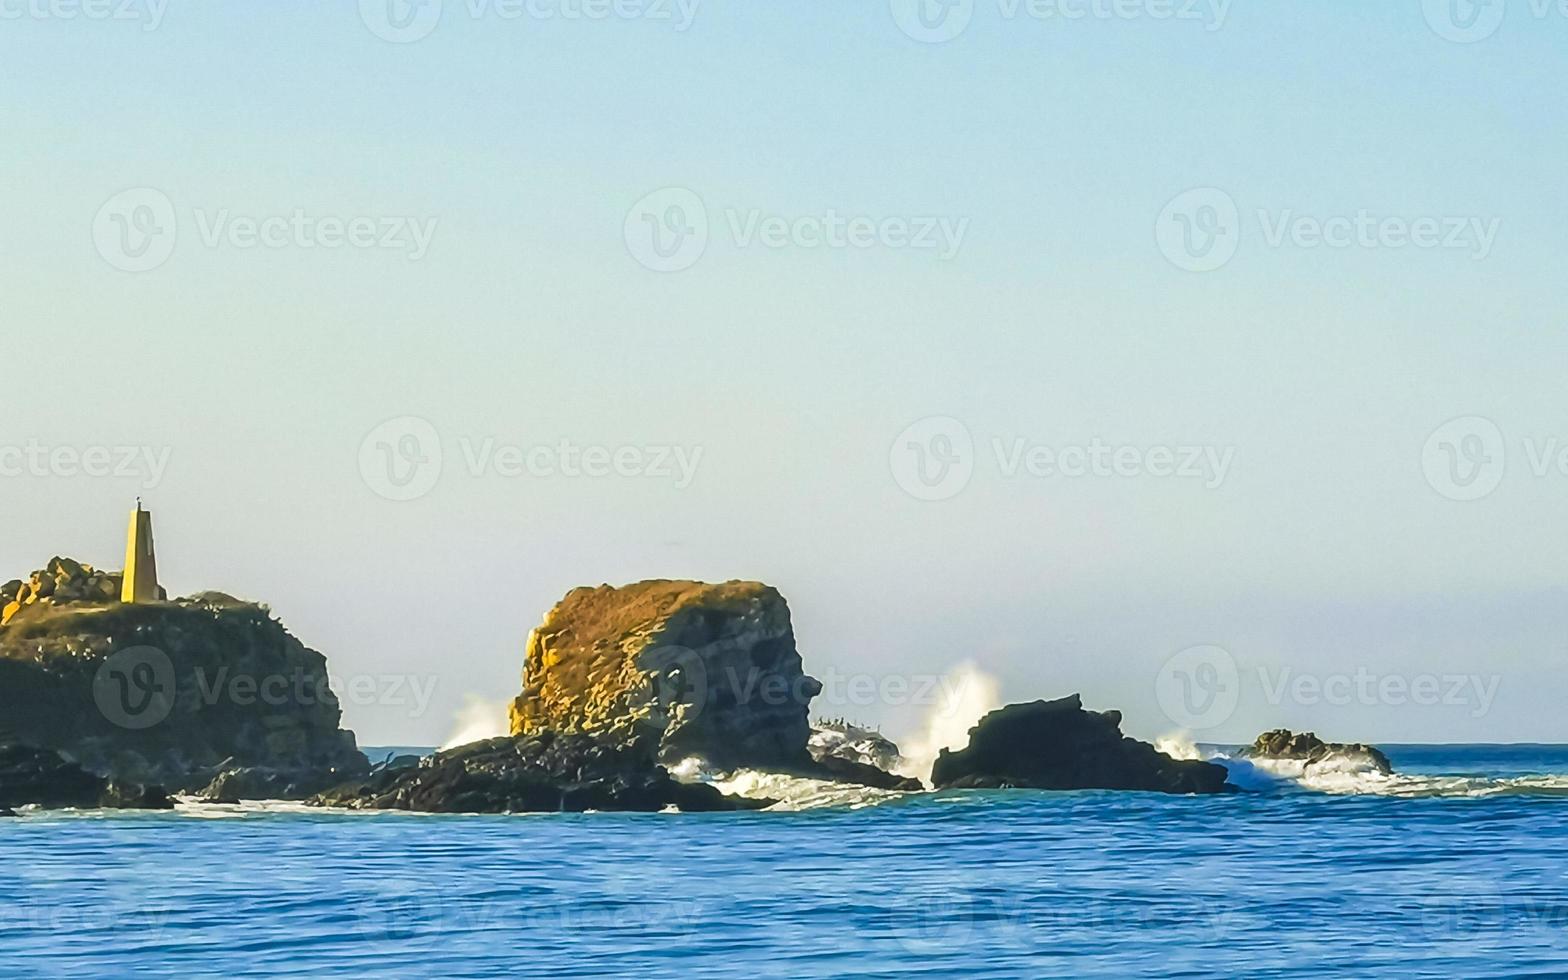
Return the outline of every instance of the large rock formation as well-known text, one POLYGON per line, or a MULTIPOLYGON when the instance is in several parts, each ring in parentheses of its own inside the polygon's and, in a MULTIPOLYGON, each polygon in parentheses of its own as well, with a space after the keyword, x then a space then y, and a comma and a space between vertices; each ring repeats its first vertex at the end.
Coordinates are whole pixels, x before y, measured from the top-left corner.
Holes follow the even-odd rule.
POLYGON ((381 768, 367 778, 328 791, 310 801, 318 806, 452 813, 581 812, 589 810, 654 812, 673 806, 685 811, 713 811, 763 808, 774 801, 728 797, 709 785, 680 783, 652 760, 658 744, 651 739, 615 746, 596 736, 544 734, 497 738, 456 748, 423 760, 419 765, 381 768))
POLYGON ((757 582, 732 582, 716 585, 687 581, 650 581, 624 587, 579 588, 569 593, 531 634, 527 646, 522 695, 511 706, 512 733, 587 733, 613 744, 626 744, 652 734, 664 762, 698 755, 717 767, 810 769, 808 703, 821 689, 820 683, 804 673, 785 600, 775 589, 757 582))
POLYGON ((1384 775, 1392 774, 1393 768, 1386 755, 1375 747, 1361 743, 1327 743, 1311 732, 1297 734, 1286 729, 1278 729, 1261 734, 1251 746, 1243 748, 1239 754, 1245 758, 1271 760, 1300 761, 1304 768, 1335 766, 1373 770, 1384 775))
POLYGON ((32 805, 48 809, 77 808, 170 809, 174 804, 161 789, 113 781, 94 774, 70 762, 54 751, 18 745, 0 745, 0 816, 15 816, 11 808, 32 805))
MULTIPOLYGON (((0 631, 0 740, 54 749, 92 772, 125 781, 160 785, 176 791, 195 791, 223 773, 254 768, 285 774, 296 795, 318 791, 369 769, 351 734, 339 728, 341 709, 328 684, 325 658, 290 635, 263 607, 214 593, 177 601, 127 605, 108 599, 106 586, 82 598, 62 598, 59 576, 41 573, 56 586, 47 597, 29 583, 29 598, 0 631)), ((72 582, 92 582, 102 575, 67 558, 50 562, 72 582)))
POLYGON ((1031 788, 1051 790, 1107 789, 1190 794, 1225 792, 1227 771, 1217 764, 1173 759, 1146 743, 1121 735, 1119 711, 1085 712, 1077 694, 1057 700, 1010 705, 987 714, 969 733, 969 746, 956 752, 943 750, 933 766, 932 781, 937 788, 1031 788))

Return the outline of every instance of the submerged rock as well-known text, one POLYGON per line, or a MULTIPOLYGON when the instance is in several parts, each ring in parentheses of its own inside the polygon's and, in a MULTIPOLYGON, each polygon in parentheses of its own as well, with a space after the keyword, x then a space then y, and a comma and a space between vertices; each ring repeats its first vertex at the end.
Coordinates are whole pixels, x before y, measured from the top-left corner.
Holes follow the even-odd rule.
POLYGON ((580 812, 589 810, 657 812, 672 805, 684 811, 719 811, 762 808, 775 801, 728 797, 709 785, 680 783, 653 760, 656 743, 646 740, 625 745, 610 745, 588 735, 543 733, 538 735, 503 737, 462 746, 425 759, 416 767, 383 768, 362 779, 325 792, 309 801, 316 806, 449 813, 580 812))
POLYGON ((210 801, 267 800, 302 800, 363 774, 362 770, 348 771, 305 769, 279 769, 264 767, 237 767, 222 770, 208 783, 197 791, 198 795, 210 801))
POLYGON ((592 734, 610 742, 629 743, 650 735, 656 739, 660 759, 673 763, 694 755, 717 767, 779 768, 809 766, 809 704, 822 685, 806 674, 796 646, 788 606, 777 590, 757 582, 706 583, 660 580, 620 587, 579 588, 569 593, 531 634, 527 644, 522 693, 511 707, 511 730, 515 736, 548 732, 592 734))
POLYGON ((0 810, 8 811, 5 815, 16 816, 11 807, 34 805, 47 809, 76 808, 171 809, 174 803, 162 789, 110 780, 93 774, 54 751, 30 746, 12 744, 0 746, 0 810))
POLYGON ((263 606, 209 593, 189 600, 127 604, 93 595, 110 591, 116 575, 57 558, 53 575, 36 574, 17 594, 32 600, 0 630, 0 740, 61 750, 88 771, 130 783, 162 785, 178 791, 199 791, 228 770, 259 768, 285 774, 285 783, 306 785, 307 794, 369 770, 350 732, 340 729, 340 706, 328 683, 325 658, 293 637, 263 606), (40 598, 45 580, 54 584, 53 595, 40 598), (61 602, 61 590, 79 598, 61 602))
POLYGON ((1392 775, 1393 768, 1386 755, 1375 747, 1361 743, 1326 743, 1313 732, 1295 733, 1286 729, 1278 729, 1261 734, 1251 746, 1242 749, 1240 755, 1246 758, 1299 761, 1307 767, 1329 764, 1359 766, 1372 769, 1384 775, 1392 775))
POLYGON ((1213 763, 1173 759, 1146 743, 1121 735, 1119 711, 1091 712, 1083 710, 1079 694, 1057 700, 1015 704, 990 712, 969 732, 970 744, 959 752, 943 750, 933 766, 932 781, 937 788, 1031 788, 1053 790, 1101 789, 1150 791, 1185 794, 1226 792, 1226 769, 1213 763))

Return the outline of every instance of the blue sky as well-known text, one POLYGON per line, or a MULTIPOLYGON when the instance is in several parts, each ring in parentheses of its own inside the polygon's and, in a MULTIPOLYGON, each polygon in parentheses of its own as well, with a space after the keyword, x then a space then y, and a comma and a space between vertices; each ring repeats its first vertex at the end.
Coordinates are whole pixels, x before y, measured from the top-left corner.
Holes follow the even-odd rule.
MULTIPOLYGON (((901 3, 701 4, 683 31, 676 6, 632 4, 599 21, 558 0, 522 7, 447 1, 426 37, 389 42, 375 2, 127 4, 128 20, 13 0, 0 7, 0 239, 7 337, 0 445, 0 559, 17 576, 59 552, 117 568, 126 510, 138 492, 155 508, 164 580, 177 593, 212 587, 264 600, 342 676, 418 677, 435 691, 422 712, 385 696, 347 709, 364 742, 440 742, 468 695, 499 701, 516 693, 525 633, 569 587, 650 577, 764 578, 790 597, 807 668, 844 677, 925 677, 970 660, 997 678, 1008 701, 1081 692, 1146 738, 1170 730, 1171 658, 1190 647, 1223 647, 1239 697, 1199 737, 1244 739, 1281 724, 1367 741, 1568 740, 1559 715, 1568 642, 1568 478, 1550 459, 1567 441, 1562 80, 1568 17, 1518 1, 1479 12, 1469 39, 1438 3, 1196 6, 1203 17, 1154 19, 1159 0, 1120 6, 975 4, 952 39, 928 44, 900 29, 901 3), (1270 698, 1288 677, 1480 678, 1456 703, 1414 704, 1389 692, 1334 705, 1303 690, 1270 698), (969 437, 963 488, 918 500, 899 454, 954 431, 969 437), (27 449, 144 448, 167 465, 89 477, 62 456, 38 468, 16 460, 27 449), (1132 450, 1125 475, 1006 468, 1016 449, 1051 459, 1096 445, 1132 450), (707 235, 668 272, 637 230, 678 225, 707 235), (1224 475, 1160 476, 1160 449, 1228 454, 1224 475), (427 462, 418 496, 378 479, 411 435, 427 462), (1216 252, 1170 254, 1183 223, 1207 229, 1215 216, 1234 253, 1216 252), (626 451, 622 475, 570 476, 566 453, 626 451), (962 230, 954 250, 913 245, 918 229, 962 230), (145 228, 158 228, 154 250, 132 256, 114 243, 145 228), (835 220, 867 230, 862 246, 825 244, 835 220), (696 461, 690 480, 661 475, 660 455, 696 461), (358 220, 376 244, 323 244, 358 220), (1483 468, 1481 484, 1444 482, 1447 465, 1483 468), (1319 243, 1313 228, 1349 229, 1343 248, 1319 243), (1407 240, 1418 221, 1440 230, 1429 248, 1407 240)), ((882 697, 821 708, 909 731, 924 708, 882 697)))

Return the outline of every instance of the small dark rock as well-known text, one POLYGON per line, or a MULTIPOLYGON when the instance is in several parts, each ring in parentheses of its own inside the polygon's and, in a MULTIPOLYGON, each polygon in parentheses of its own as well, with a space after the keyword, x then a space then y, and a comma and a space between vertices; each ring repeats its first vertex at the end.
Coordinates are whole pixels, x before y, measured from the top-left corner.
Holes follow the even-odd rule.
POLYGON ((671 805, 686 811, 717 811, 760 808, 773 802, 729 797, 708 785, 680 783, 652 760, 658 744, 647 739, 629 744, 604 744, 587 735, 542 733, 529 736, 505 737, 464 745, 422 760, 416 768, 379 769, 363 779, 342 785, 311 798, 310 804, 358 809, 389 809, 428 812, 487 813, 615 811, 657 812, 671 805))
POLYGON ((11 744, 0 747, 0 807, 9 808, 26 805, 36 805, 46 809, 77 808, 172 809, 173 803, 161 788, 108 780, 84 769, 51 750, 11 744))
POLYGON ((933 767, 932 782, 938 788, 1029 788, 1053 790, 1107 789, 1192 794, 1227 792, 1227 771, 1220 765, 1198 761, 1173 759, 1146 743, 1122 735, 1118 711, 1090 712, 1083 709, 1079 695, 1055 700, 1010 705, 989 713, 969 732, 970 744, 960 751, 942 751, 933 767))
POLYGON ((856 762, 836 756, 823 756, 815 761, 815 765, 801 774, 816 778, 845 783, 857 784, 879 789, 912 792, 924 790, 924 785, 917 779, 899 776, 869 764, 856 762))
POLYGON ((358 773, 311 769, 299 770, 258 767, 235 767, 222 770, 196 794, 208 799, 263 800, 303 800, 341 783, 346 778, 350 778, 358 773))
POLYGON ((1261 734, 1251 746, 1242 749, 1240 755, 1249 758, 1300 760, 1308 766, 1320 763, 1331 756, 1364 758, 1375 770, 1385 775, 1392 775, 1393 768, 1386 755, 1375 747, 1361 743, 1326 743, 1312 732, 1296 733, 1286 729, 1278 729, 1261 734))

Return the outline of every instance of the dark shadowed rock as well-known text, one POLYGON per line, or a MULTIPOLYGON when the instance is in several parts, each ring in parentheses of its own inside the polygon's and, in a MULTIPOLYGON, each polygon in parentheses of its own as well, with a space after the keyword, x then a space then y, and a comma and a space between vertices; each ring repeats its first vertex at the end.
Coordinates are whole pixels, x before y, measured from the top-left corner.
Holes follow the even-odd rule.
POLYGON ((361 771, 279 769, 263 767, 237 767, 223 770, 210 782, 198 791, 198 795, 212 801, 247 800, 301 800, 341 784, 346 780, 362 775, 361 771))
POLYGON ((824 756, 816 761, 813 768, 805 770, 802 774, 816 778, 871 787, 879 789, 913 792, 924 790, 923 784, 917 779, 896 775, 872 765, 853 761, 835 756, 824 756))
POLYGON ((46 809, 77 808, 170 809, 174 804, 162 789, 104 779, 84 769, 51 750, 13 744, 0 746, 0 808, 10 809, 18 806, 35 805, 46 809))
POLYGON ((589 810, 657 812, 672 805, 684 811, 717 811, 762 808, 774 801, 730 798, 709 785, 679 783, 654 761, 657 741, 647 740, 611 744, 587 735, 544 733, 534 735, 503 737, 462 746, 424 759, 415 768, 381 768, 367 777, 324 792, 310 801, 315 805, 353 808, 452 813, 580 812, 589 810))
POLYGON ((969 732, 970 744, 960 751, 942 751, 933 767, 932 782, 938 788, 1030 788, 1054 790, 1102 789, 1151 791, 1184 794, 1225 792, 1227 770, 1213 763, 1173 759, 1146 743, 1122 735, 1118 711, 1090 712, 1083 709, 1078 694, 1057 700, 1010 705, 989 713, 969 732))
POLYGON ((1385 775, 1392 775, 1393 769, 1386 755, 1375 747, 1361 743, 1326 743, 1312 732, 1296 733, 1283 728, 1261 734, 1251 746, 1242 749, 1240 754, 1247 758, 1302 761, 1306 766, 1319 765, 1331 759, 1367 766, 1385 775))

